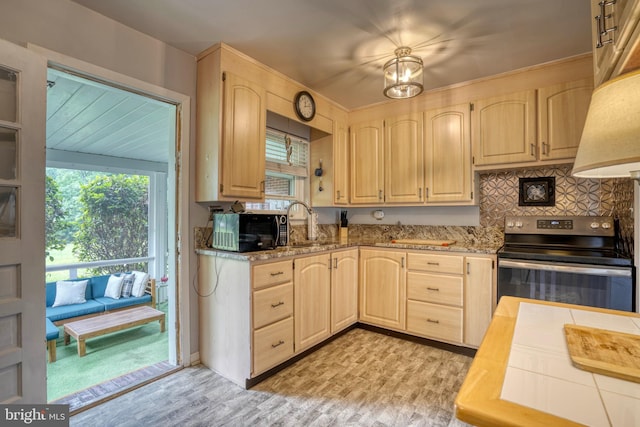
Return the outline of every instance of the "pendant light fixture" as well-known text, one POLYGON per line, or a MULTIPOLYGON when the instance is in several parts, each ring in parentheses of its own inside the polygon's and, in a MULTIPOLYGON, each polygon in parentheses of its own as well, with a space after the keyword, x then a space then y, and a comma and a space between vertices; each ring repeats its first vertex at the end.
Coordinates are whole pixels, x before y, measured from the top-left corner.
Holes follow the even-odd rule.
POLYGON ((625 177, 640 179, 640 70, 626 74, 602 84, 593 93, 572 173, 573 176, 585 178, 602 178, 625 177))
POLYGON ((419 95, 423 90, 423 64, 422 59, 411 54, 411 49, 407 47, 399 47, 395 51, 396 58, 392 59, 386 63, 383 68, 384 78, 384 95, 390 98, 397 99, 404 99, 413 97, 419 95))

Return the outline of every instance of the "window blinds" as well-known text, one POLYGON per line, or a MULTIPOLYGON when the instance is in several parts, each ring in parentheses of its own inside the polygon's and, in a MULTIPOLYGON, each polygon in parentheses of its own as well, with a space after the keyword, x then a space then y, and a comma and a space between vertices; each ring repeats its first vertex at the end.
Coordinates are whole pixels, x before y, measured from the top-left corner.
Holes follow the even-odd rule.
POLYGON ((307 165, 308 167, 309 143, 297 137, 286 134, 276 130, 267 128, 266 133, 266 168, 269 170, 291 175, 303 177, 308 176, 307 165))

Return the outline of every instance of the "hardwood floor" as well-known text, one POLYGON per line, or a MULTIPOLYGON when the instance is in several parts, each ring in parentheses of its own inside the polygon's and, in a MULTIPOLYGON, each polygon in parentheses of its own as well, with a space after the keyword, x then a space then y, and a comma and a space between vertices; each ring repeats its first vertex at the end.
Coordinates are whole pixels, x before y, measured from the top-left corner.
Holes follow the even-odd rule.
POLYGON ((203 366, 190 367, 72 417, 70 426, 159 426, 451 426, 459 427, 467 425, 455 419, 453 402, 471 363, 472 358, 443 350, 361 329, 354 329, 249 390, 245 390, 226 380, 203 366))

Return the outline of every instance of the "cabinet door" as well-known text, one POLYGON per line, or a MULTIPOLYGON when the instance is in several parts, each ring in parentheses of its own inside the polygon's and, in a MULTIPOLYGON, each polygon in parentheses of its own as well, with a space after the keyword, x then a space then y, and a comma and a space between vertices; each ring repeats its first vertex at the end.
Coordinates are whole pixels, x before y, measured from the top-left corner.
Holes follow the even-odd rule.
POLYGON ((357 322, 358 318, 358 249, 353 249, 346 251, 336 252, 332 254, 331 286, 331 334, 337 332, 357 322))
POLYGON ((385 203, 419 203, 423 201, 424 166, 422 116, 421 114, 412 114, 391 118, 385 120, 385 156, 384 160, 385 166, 385 203))
POLYGON ((384 201, 384 172, 383 125, 382 121, 373 121, 352 125, 350 132, 350 138, 351 190, 350 194, 351 204, 381 203, 384 201))
POLYGON ((294 276, 294 323, 295 351, 298 352, 322 341, 330 335, 330 272, 329 268, 331 259, 328 254, 314 256, 295 259, 294 276))
POLYGON ((399 330, 405 330, 406 324, 405 318, 406 292, 405 263, 406 253, 400 252, 362 249, 360 253, 360 320, 363 322, 399 330))
POLYGON ((349 148, 348 129, 344 122, 336 122, 334 126, 333 145, 334 177, 334 204, 339 205, 349 204, 349 148))
POLYGON ((544 88, 538 90, 539 125, 540 160, 553 159, 574 158, 577 152, 593 89, 591 79, 585 79, 579 81, 559 84, 544 88))
POLYGON ((530 90, 491 98, 478 101, 474 103, 472 126, 472 138, 474 150, 474 165, 485 165, 536 161, 536 103, 535 90, 530 90))
POLYGON ((224 89, 223 110, 222 161, 219 165, 222 171, 222 180, 220 192, 224 197, 241 197, 247 199, 264 199, 266 125, 266 97, 264 89, 258 85, 227 72, 224 75, 224 89))
POLYGON ((625 48, 629 43, 637 24, 640 11, 640 3, 636 0, 620 0, 612 1, 590 0, 591 2, 594 76, 595 86, 599 85, 610 78, 618 62, 625 53, 625 48), (601 36, 602 45, 598 45, 599 35, 599 22, 595 17, 604 16, 604 29, 616 29, 601 36), (599 4, 603 3, 604 8, 599 4))
POLYGON ((427 111, 424 120, 426 180, 425 185, 427 202, 438 202, 471 201, 472 198, 470 117, 470 106, 465 104, 427 111))
POLYGON ((464 342, 469 345, 475 346, 479 346, 482 340, 491 320, 493 309, 493 300, 492 300, 494 277, 494 261, 492 258, 476 257, 466 257, 465 293, 464 312, 464 342))

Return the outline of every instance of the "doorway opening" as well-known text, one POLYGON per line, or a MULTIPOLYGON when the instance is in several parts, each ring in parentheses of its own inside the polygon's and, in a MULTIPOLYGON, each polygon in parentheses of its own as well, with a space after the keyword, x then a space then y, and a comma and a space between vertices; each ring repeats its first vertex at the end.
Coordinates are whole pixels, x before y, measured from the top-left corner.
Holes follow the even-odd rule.
MULTIPOLYGON (((91 284, 117 276, 124 278, 127 273, 146 273, 154 284, 150 291, 153 300, 144 304, 164 313, 166 329, 163 333, 156 322, 138 325, 86 339, 86 355, 80 356, 74 341, 65 346, 65 319, 56 322, 59 332, 56 342, 56 360, 48 362, 47 377, 48 401, 70 404, 72 412, 86 405, 91 405, 174 370, 178 364, 176 318, 177 299, 176 284, 177 249, 176 210, 176 125, 178 118, 178 105, 121 88, 110 82, 98 81, 58 68, 48 68, 46 149, 47 157, 47 286, 88 278, 91 284), (50 221, 49 214, 58 215, 58 219, 50 221)), ((91 313, 89 319, 136 306, 122 288, 117 295, 117 309, 91 313)), ((98 300, 107 295, 93 295, 88 290, 86 294, 98 300)), ((68 318, 69 322, 86 317, 68 318)))

